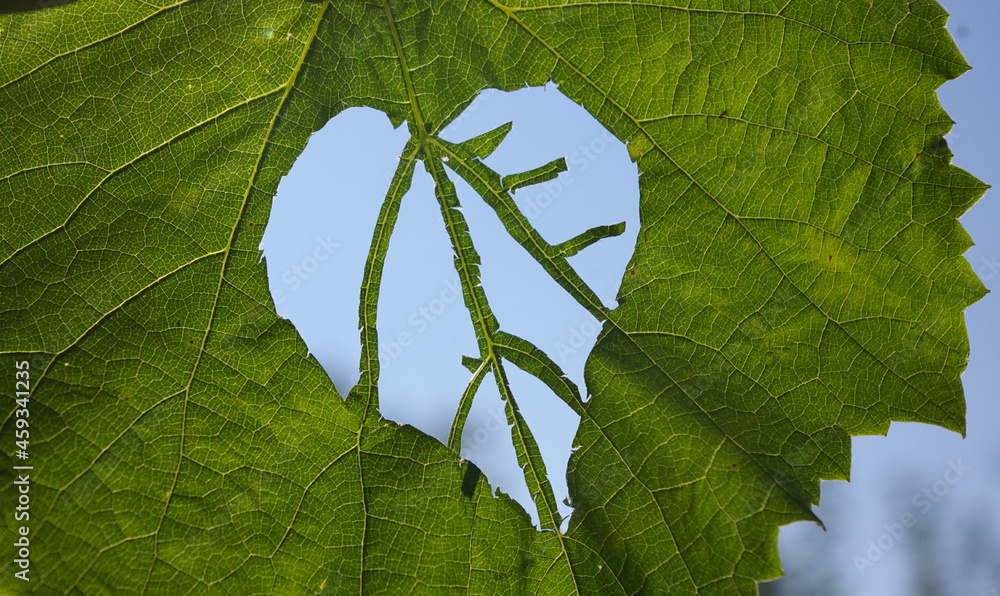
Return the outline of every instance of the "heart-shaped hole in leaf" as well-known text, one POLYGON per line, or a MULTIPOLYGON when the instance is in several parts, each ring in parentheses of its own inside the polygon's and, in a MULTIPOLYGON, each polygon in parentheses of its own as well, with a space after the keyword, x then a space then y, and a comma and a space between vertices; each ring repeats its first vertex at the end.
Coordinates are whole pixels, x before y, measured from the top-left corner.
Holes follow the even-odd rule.
MULTIPOLYGON (((561 516, 567 515, 565 470, 579 418, 545 383, 564 383, 512 348, 500 352, 506 382, 497 385, 492 366, 484 363, 466 301, 460 260, 456 270, 455 253, 423 156, 406 155, 410 133, 404 125, 394 130, 380 112, 364 108, 344 111, 316 134, 278 189, 264 241, 271 289, 279 313, 291 320, 344 396, 361 380, 358 302, 374 231, 401 160, 413 159, 408 189, 403 188, 382 269, 377 314, 378 404, 384 417, 416 427, 456 447, 461 457, 478 463, 492 483, 518 499, 538 522, 531 491, 525 482, 501 393, 505 385, 516 400, 543 458, 561 516), (453 422, 462 401, 465 417, 457 438, 453 422), (471 402, 470 375, 478 386, 471 402)), ((482 259, 481 287, 502 334, 520 346, 535 345, 585 400, 583 366, 601 327, 595 307, 612 308, 638 233, 638 178, 626 147, 585 111, 551 85, 508 93, 487 90, 431 141, 439 153, 434 159, 453 185, 476 252, 482 259), (563 288, 575 270, 576 296, 563 288)))

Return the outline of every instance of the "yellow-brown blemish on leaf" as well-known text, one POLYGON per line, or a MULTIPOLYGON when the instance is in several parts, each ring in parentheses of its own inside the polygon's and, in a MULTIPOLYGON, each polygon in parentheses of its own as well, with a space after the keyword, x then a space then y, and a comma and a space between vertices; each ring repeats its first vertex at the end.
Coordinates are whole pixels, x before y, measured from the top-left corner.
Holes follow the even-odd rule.
POLYGON ((201 195, 200 189, 190 184, 180 183, 172 191, 167 201, 167 206, 173 211, 185 215, 189 214, 196 209, 201 195))
POLYGON ((632 139, 627 143, 627 147, 630 158, 633 162, 637 161, 644 154, 652 148, 652 143, 645 135, 638 135, 632 139))

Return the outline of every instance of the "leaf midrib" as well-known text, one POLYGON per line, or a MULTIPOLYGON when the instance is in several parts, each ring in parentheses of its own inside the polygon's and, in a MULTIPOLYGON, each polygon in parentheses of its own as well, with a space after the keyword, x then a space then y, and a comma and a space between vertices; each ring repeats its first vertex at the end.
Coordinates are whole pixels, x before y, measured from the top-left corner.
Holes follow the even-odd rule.
MULTIPOLYGON (((429 163, 434 159, 428 142, 430 137, 425 124, 407 64, 404 50, 388 0, 382 0, 383 7, 394 43, 409 97, 411 109, 425 158, 428 162, 428 170, 435 179, 435 184, 438 189, 443 188, 435 174, 437 163, 429 163)), ((474 323, 482 330, 485 347, 489 350, 487 355, 492 361, 493 374, 497 377, 498 386, 503 375, 502 366, 494 348, 486 320, 486 312, 480 303, 470 278, 470 264, 466 262, 463 254, 456 247, 456 255, 461 261, 460 274, 464 277, 475 308, 474 323)), ((559 528, 558 523, 554 523, 554 532, 558 537, 562 556, 566 558, 574 584, 576 593, 580 593, 579 585, 572 567, 563 534, 559 528)), ((450 236, 454 233, 454 222, 448 218, 448 213, 443 213, 450 236)), ((507 406, 516 415, 513 400, 507 402, 507 406)), ((547 478, 540 478, 539 484, 549 483, 547 478)), ((543 503, 545 500, 544 491, 539 495, 543 503)), ((550 511, 551 515, 555 521, 556 512, 550 511)), ((444 203, 441 211, 446 211, 444 203)), ((526 428, 525 432, 530 433, 526 428)))

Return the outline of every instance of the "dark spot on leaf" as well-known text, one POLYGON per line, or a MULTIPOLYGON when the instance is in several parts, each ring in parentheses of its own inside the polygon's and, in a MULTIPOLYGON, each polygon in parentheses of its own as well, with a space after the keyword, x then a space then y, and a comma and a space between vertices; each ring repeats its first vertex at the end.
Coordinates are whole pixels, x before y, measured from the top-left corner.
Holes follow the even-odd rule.
POLYGON ((733 462, 732 464, 731 462, 731 466, 733 469, 737 468, 737 463, 733 462))
POLYGON ((194 344, 194 340, 190 340, 189 343, 189 344, 193 345, 194 344))
POLYGON ((634 276, 636 275, 636 271, 635 268, 632 268, 630 271, 630 275, 634 276))
POLYGON ((468 462, 461 488, 462 492, 465 497, 472 498, 479 480, 482 474, 479 468, 471 462, 468 462))
POLYGON ((828 261, 831 260, 832 260, 832 255, 829 255, 828 257, 828 261))
POLYGON ((728 116, 728 110, 723 110, 723 112, 718 116, 721 118, 728 116))

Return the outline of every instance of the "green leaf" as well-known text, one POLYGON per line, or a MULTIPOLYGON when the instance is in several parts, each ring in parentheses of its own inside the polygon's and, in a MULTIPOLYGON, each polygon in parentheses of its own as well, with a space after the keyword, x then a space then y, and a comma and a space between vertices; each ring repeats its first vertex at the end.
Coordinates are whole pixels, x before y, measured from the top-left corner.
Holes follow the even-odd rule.
POLYGON ((545 182, 554 179, 562 172, 567 171, 567 166, 565 158, 559 158, 546 164, 533 169, 526 172, 504 176, 501 181, 501 185, 504 191, 514 191, 519 188, 545 182))
MULTIPOLYGON (((814 518, 820 479, 848 478, 851 435, 885 433, 891 420, 925 421, 964 433, 964 401, 959 377, 969 351, 961 312, 985 292, 962 255, 971 242, 956 220, 985 190, 984 185, 954 166, 942 137, 951 126, 933 91, 968 68, 944 27, 946 15, 933 0, 611 2, 237 1, 118 2, 83 0, 61 7, 0 17, 0 230, 0 361, 30 364, 31 583, 15 578, 14 556, 5 557, 2 591, 162 593, 755 594, 757 581, 778 576, 778 525, 814 518), (345 401, 289 323, 276 315, 258 249, 275 189, 312 133, 345 108, 376 107, 411 132, 376 225, 360 297, 362 377, 345 401), (626 143, 639 168, 642 230, 615 309, 607 309, 566 260, 577 250, 622 230, 611 222, 552 245, 519 212, 510 191, 557 176, 564 159, 504 178, 481 161, 504 141, 509 125, 457 144, 438 137, 483 88, 510 90, 551 80, 626 143), (480 350, 463 361, 472 374, 447 445, 378 416, 377 304, 385 254, 417 161, 431 174, 480 350), (446 167, 471 185, 515 239, 556 282, 604 325, 586 368, 587 401, 544 352, 503 330, 479 281, 479 258, 446 167), (516 503, 491 491, 456 450, 473 397, 487 375, 499 389, 542 532, 516 503), (505 376, 508 362, 539 378, 582 416, 567 479, 574 512, 564 533, 538 446, 505 376)), ((13 446, 18 413, 9 401, 1 442, 13 446)), ((5 460, 3 494, 14 495, 15 460, 5 460)), ((1 529, 10 538, 22 523, 4 514, 1 529)))
POLYGON ((597 226, 586 231, 573 238, 562 243, 556 247, 563 256, 568 257, 575 255, 581 250, 593 244, 602 239, 621 235, 625 230, 625 222, 621 222, 617 224, 597 226))

